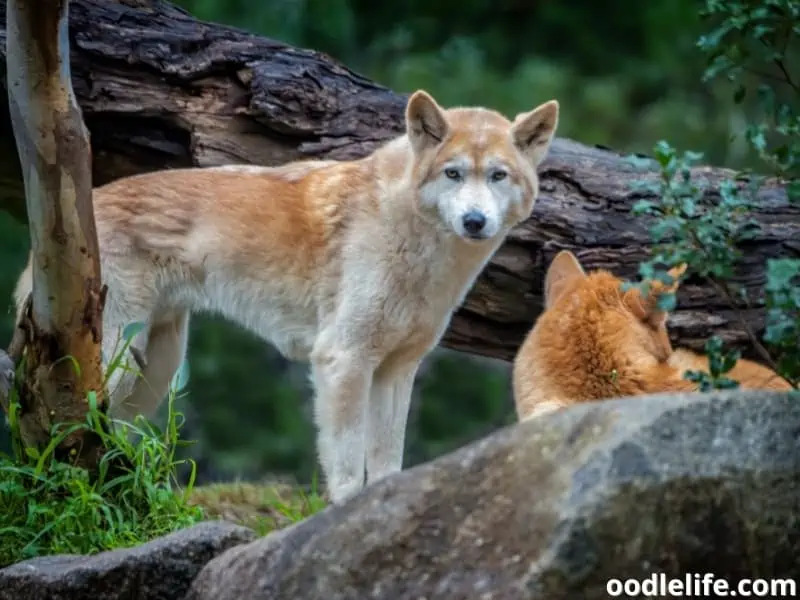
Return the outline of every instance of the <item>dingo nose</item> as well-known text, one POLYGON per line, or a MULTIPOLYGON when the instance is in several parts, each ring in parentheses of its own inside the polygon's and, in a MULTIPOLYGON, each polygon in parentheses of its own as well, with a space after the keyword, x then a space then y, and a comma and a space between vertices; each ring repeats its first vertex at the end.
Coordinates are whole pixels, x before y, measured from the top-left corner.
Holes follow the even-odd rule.
POLYGON ((463 226, 466 232, 472 235, 476 235, 482 230, 486 223, 486 217, 481 212, 473 210, 465 214, 462 218, 463 226))

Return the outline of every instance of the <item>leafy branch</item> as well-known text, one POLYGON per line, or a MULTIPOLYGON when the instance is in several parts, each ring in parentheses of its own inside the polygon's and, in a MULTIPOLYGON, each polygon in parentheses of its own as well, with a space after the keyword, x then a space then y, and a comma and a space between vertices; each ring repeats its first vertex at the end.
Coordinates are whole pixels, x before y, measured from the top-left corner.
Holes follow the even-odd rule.
MULTIPOLYGON (((760 340, 740 311, 739 300, 750 306, 744 289, 738 291, 732 282, 736 266, 742 257, 741 244, 754 236, 758 225, 749 215, 757 200, 757 192, 765 177, 752 174, 723 182, 717 195, 692 178, 692 169, 703 155, 689 151, 680 154, 667 141, 659 141, 653 150, 660 172, 659 180, 639 182, 638 190, 656 200, 642 199, 633 206, 634 214, 654 217, 650 230, 655 246, 652 257, 639 266, 642 278, 669 279, 665 270, 685 262, 691 271, 707 279, 732 308, 760 358, 796 387, 800 381, 800 260, 791 258, 768 260, 765 293, 767 320, 764 336, 760 340)), ((756 74, 762 81, 755 85, 758 114, 743 133, 756 154, 776 176, 786 181, 787 196, 793 202, 800 198, 800 117, 793 108, 800 97, 800 87, 791 76, 787 64, 789 49, 794 47, 800 27, 800 3, 789 0, 706 0, 703 16, 714 23, 714 27, 698 40, 698 46, 708 54, 708 67, 704 75, 706 81, 725 75, 735 85, 734 102, 743 103, 750 87, 746 74, 756 74), (780 89, 766 84, 764 79, 782 84, 780 89)), ((706 344, 710 373, 686 372, 685 377, 698 383, 701 390, 735 387, 737 383, 725 376, 741 357, 739 352, 726 350, 721 339, 713 336, 706 344)), ((667 310, 676 304, 674 298, 658 299, 667 310)), ((632 159, 633 164, 642 164, 642 159, 632 159)))

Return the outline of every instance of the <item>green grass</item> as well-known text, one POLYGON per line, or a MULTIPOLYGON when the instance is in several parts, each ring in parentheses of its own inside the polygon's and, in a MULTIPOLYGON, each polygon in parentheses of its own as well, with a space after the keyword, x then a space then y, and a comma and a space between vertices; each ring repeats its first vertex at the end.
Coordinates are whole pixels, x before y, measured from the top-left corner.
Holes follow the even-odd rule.
POLYGON ((279 482, 272 482, 260 484, 237 482, 210 485, 196 488, 189 497, 191 503, 202 507, 209 517, 237 523, 255 530, 259 536, 303 520, 326 507, 326 500, 313 489, 307 491, 295 485, 279 482))
MULTIPOLYGON (((174 379, 167 406, 166 426, 163 430, 140 416, 134 424, 114 423, 98 408, 96 396, 89 395, 86 419, 81 423, 54 427, 47 447, 40 449, 22 446, 18 422, 19 400, 15 388, 10 395, 8 421, 11 429, 12 449, 10 454, 0 453, 0 568, 33 557, 63 553, 88 555, 104 551, 135 546, 207 519, 224 519, 247 526, 262 534, 300 520, 325 507, 325 502, 315 491, 307 492, 286 484, 258 486, 245 484, 216 485, 194 490, 195 466, 193 460, 176 458, 176 449, 187 444, 179 435, 184 416, 174 408, 176 394, 187 385, 188 373, 184 366, 174 379), (98 437, 103 453, 97 469, 86 470, 56 457, 55 451, 66 437, 79 430, 98 437), (191 466, 188 485, 182 490, 176 479, 177 467, 186 463, 191 466)), ((121 355, 130 344, 140 325, 135 323, 125 329, 122 349, 110 363, 105 377, 121 366, 121 355)))
POLYGON ((22 451, 15 427, 15 410, 10 411, 9 420, 15 442, 13 455, 0 454, 0 567, 32 557, 60 553, 91 554, 107 550, 134 546, 201 521, 206 517, 201 507, 189 502, 193 477, 186 488, 181 490, 175 478, 176 468, 185 461, 175 459, 175 451, 183 442, 179 441, 180 415, 171 409, 175 394, 171 394, 167 425, 163 431, 142 419, 132 426, 135 442, 128 441, 126 426, 109 433, 105 416, 92 403, 85 422, 68 428, 56 428, 51 443, 41 452, 29 448, 22 451), (96 474, 92 476, 86 470, 55 459, 52 451, 67 434, 80 428, 93 430, 101 439, 106 449, 96 474))
MULTIPOLYGON (((24 458, 0 455, 0 568, 31 557, 61 553, 88 554, 135 546, 206 519, 222 519, 248 527, 263 535, 304 519, 324 508, 327 502, 315 489, 305 490, 298 486, 280 482, 258 484, 238 482, 180 489, 175 480, 176 469, 183 461, 175 460, 175 450, 181 443, 178 438, 180 414, 170 408, 167 428, 163 431, 142 420, 135 429, 140 437, 135 444, 128 441, 124 432, 107 433, 99 426, 104 416, 95 410, 91 411, 84 426, 101 434, 110 450, 105 454, 98 477, 92 480, 86 470, 53 459, 49 451, 41 454, 29 451, 24 458)), ((61 438, 73 429, 59 431, 49 448, 53 449, 61 438)))

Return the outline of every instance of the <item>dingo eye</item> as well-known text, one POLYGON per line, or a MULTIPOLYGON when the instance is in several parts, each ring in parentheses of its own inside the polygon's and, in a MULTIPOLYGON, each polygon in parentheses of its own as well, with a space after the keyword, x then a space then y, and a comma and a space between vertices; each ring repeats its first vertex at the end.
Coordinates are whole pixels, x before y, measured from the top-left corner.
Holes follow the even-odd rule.
POLYGON ((495 182, 500 181, 506 178, 508 174, 504 171, 498 170, 499 171, 494 171, 491 176, 491 180, 495 182))
POLYGON ((453 168, 446 168, 444 171, 445 176, 450 179, 455 180, 461 179, 460 178, 460 173, 457 169, 453 168))

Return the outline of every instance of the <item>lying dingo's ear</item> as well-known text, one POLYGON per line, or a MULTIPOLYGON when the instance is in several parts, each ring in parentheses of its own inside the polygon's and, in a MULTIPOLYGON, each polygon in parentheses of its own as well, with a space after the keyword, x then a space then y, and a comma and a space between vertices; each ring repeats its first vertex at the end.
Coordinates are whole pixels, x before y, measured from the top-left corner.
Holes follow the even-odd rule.
POLYGON ((556 256, 551 263, 546 274, 544 288, 545 308, 550 308, 563 293, 567 286, 577 278, 582 278, 586 276, 585 272, 577 259, 573 253, 567 250, 562 250, 556 256))

